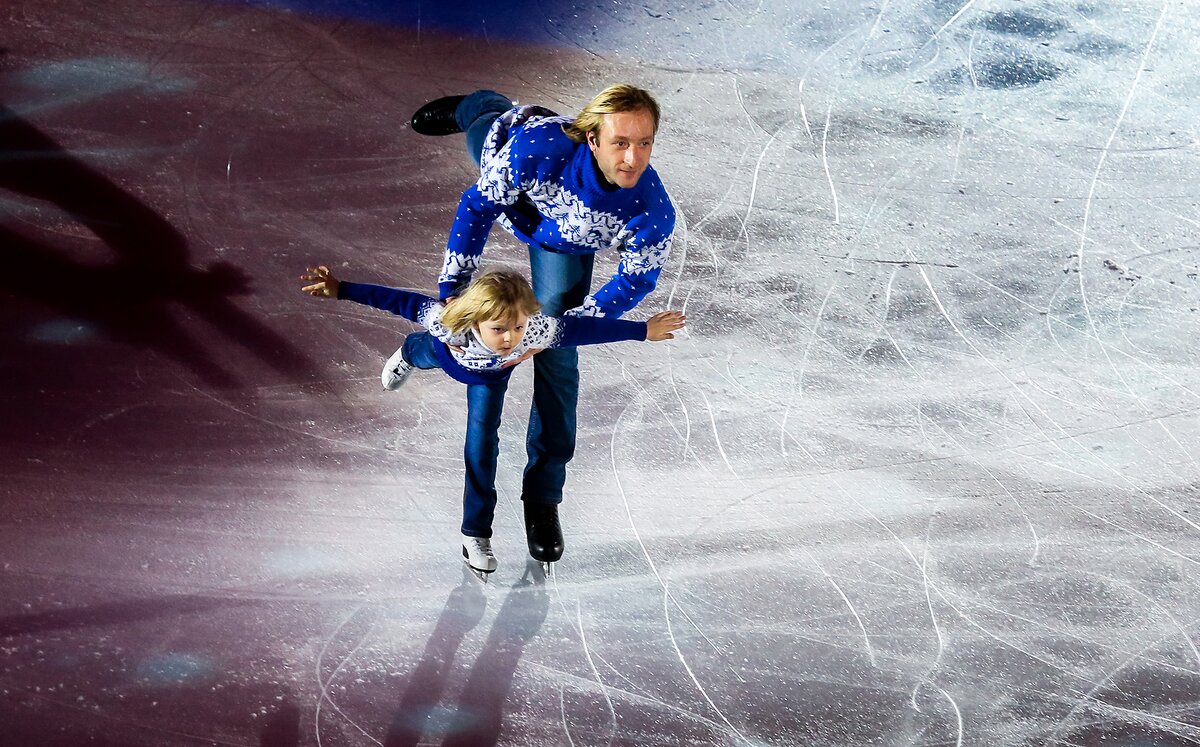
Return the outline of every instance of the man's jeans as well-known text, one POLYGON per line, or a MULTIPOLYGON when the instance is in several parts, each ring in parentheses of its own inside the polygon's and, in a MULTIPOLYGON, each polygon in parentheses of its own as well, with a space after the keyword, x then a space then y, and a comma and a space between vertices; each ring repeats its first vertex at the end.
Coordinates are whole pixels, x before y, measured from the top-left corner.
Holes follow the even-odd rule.
MULTIPOLYGON (((576 435, 576 415, 579 379, 576 348, 547 349, 534 356, 533 402, 531 407, 526 444, 528 460, 523 476, 522 501, 560 504, 566 476, 566 466, 574 454, 576 435)), ((554 316, 582 304, 590 289, 594 256, 562 254, 531 244, 529 250, 533 291, 542 306, 541 313, 554 316)), ((456 120, 466 133, 469 153, 476 163, 480 162, 483 143, 494 121, 513 106, 508 98, 493 91, 481 90, 466 96, 456 109, 456 120)), ((469 400, 480 413, 494 414, 498 423, 504 393, 503 389, 469 394, 469 400)), ((471 468, 468 464, 467 494, 472 492, 471 468)))

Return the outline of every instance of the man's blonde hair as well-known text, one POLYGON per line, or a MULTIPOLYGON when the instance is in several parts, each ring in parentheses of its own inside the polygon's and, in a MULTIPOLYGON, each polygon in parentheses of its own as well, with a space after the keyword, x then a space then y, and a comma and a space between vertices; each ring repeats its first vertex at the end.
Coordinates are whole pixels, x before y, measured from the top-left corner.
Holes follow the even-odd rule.
POLYGON ((660 109, 658 103, 648 91, 626 83, 620 83, 607 87, 592 99, 580 112, 573 122, 563 127, 563 131, 573 142, 582 143, 587 141, 589 133, 594 132, 598 134, 606 114, 644 110, 649 111, 653 117, 655 134, 657 133, 660 119, 660 109))
POLYGON ((517 272, 506 270, 492 270, 474 279, 463 293, 449 305, 441 315, 440 322, 454 334, 463 334, 480 322, 500 319, 512 320, 521 314, 531 316, 540 310, 540 306, 527 279, 517 272))

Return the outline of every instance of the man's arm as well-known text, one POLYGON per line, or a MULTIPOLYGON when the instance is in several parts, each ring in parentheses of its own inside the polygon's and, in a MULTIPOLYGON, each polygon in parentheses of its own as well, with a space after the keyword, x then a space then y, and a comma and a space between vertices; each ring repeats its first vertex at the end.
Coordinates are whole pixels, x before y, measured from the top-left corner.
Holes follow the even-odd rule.
POLYGON ((625 244, 617 270, 609 281, 593 294, 586 298, 583 305, 566 313, 572 316, 618 317, 634 307, 655 288, 660 273, 670 254, 675 220, 674 210, 665 194, 660 209, 640 216, 630 223, 632 234, 625 244))
POLYGON ((470 281, 479 264, 486 241, 493 224, 505 207, 514 203, 520 195, 520 178, 512 164, 514 160, 510 141, 487 163, 479 180, 462 194, 450 232, 444 256, 443 267, 438 279, 439 295, 442 300, 458 294, 470 281))

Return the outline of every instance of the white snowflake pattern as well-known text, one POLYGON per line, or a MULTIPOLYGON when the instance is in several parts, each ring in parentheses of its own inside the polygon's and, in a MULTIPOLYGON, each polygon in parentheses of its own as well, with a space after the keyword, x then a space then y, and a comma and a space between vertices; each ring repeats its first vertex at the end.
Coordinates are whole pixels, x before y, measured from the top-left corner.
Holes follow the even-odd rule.
POLYGON ((583 303, 579 306, 564 312, 563 316, 580 317, 595 317, 599 318, 605 316, 602 309, 598 305, 594 295, 590 295, 585 298, 583 303))
POLYGON ((525 334, 519 347, 522 351, 532 348, 546 348, 553 347, 562 338, 561 323, 556 319, 540 314, 529 317, 525 334))
POLYGON ((614 214, 590 209, 579 197, 555 182, 534 182, 526 193, 538 208, 539 213, 555 222, 561 235, 566 241, 595 250, 609 248, 619 243, 626 235, 624 223, 614 214))
POLYGON ((450 252, 446 252, 442 271, 437 282, 455 282, 465 277, 472 276, 479 266, 480 257, 476 255, 466 255, 450 252))
POLYGON ((620 265, 620 271, 624 274, 640 274, 660 269, 665 265, 671 249, 672 237, 668 236, 662 241, 640 247, 627 247, 622 253, 620 265))
POLYGON ((510 148, 502 148, 496 156, 485 162, 480 178, 477 183, 478 188, 483 196, 488 200, 496 204, 509 205, 514 204, 520 193, 520 188, 515 182, 513 170, 510 158, 511 154, 510 148))

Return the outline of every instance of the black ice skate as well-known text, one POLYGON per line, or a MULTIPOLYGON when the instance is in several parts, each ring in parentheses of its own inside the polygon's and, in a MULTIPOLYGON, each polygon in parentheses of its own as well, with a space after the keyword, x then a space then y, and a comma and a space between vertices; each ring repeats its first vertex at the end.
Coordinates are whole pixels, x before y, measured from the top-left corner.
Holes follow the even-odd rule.
POLYGON ((411 128, 419 134, 430 136, 442 136, 462 132, 455 118, 455 114, 458 104, 466 97, 463 95, 441 97, 429 102, 417 110, 411 118, 411 128))
POLYGON ((529 552, 532 558, 542 564, 544 570, 549 576, 550 564, 560 559, 564 550, 563 536, 558 518, 558 504, 523 501, 524 514, 529 552))

